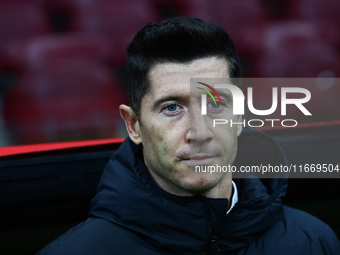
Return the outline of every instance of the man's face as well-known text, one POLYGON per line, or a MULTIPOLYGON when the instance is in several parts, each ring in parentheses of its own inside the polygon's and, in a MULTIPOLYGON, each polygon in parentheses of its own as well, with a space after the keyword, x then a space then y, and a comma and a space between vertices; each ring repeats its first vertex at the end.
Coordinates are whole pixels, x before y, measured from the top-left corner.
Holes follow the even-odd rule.
POLYGON ((223 106, 217 109, 208 101, 206 117, 201 115, 201 99, 202 89, 190 90, 190 78, 228 78, 228 71, 227 62, 223 59, 212 57, 197 60, 187 64, 169 63, 157 64, 150 72, 149 78, 151 86, 150 90, 143 98, 141 105, 141 119, 139 125, 139 134, 143 147, 144 161, 151 175, 157 184, 165 190, 173 194, 182 195, 204 194, 210 190, 222 188, 227 178, 231 179, 231 175, 226 173, 201 173, 195 172, 195 166, 213 165, 226 166, 233 163, 237 149, 237 136, 241 133, 242 125, 218 125, 213 128, 213 119, 231 119, 235 122, 240 121, 239 116, 232 116, 232 105, 225 96, 221 95, 223 106))

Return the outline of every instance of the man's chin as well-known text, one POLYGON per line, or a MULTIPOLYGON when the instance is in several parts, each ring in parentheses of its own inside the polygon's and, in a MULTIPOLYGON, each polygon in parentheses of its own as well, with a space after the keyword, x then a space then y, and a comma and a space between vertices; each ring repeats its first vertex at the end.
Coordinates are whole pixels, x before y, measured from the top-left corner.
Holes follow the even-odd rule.
POLYGON ((191 173, 190 177, 182 183, 182 187, 184 185, 186 190, 193 194, 202 194, 214 188, 220 182, 222 178, 219 176, 215 176, 214 174, 204 173, 191 173))

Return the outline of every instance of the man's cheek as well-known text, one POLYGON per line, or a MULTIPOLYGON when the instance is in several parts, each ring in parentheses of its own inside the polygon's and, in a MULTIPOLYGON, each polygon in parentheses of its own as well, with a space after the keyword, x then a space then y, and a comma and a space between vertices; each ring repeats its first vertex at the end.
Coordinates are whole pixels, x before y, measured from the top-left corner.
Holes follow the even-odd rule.
POLYGON ((160 139, 164 138, 164 133, 165 133, 160 126, 154 124, 152 125, 148 128, 147 127, 148 132, 146 133, 148 133, 148 137, 153 140, 153 139, 162 140, 160 139))

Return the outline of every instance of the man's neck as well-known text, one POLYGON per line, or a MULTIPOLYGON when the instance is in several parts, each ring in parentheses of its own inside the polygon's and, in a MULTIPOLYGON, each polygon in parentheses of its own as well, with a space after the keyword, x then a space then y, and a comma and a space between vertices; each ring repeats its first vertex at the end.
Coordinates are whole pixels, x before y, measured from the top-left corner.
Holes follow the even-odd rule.
POLYGON ((207 190, 187 190, 180 187, 168 181, 154 173, 147 168, 149 173, 154 181, 160 188, 169 193, 174 195, 181 196, 192 196, 199 195, 204 196, 208 198, 224 198, 228 199, 228 208, 229 208, 233 192, 233 188, 231 175, 225 175, 223 179, 222 179, 213 187, 207 190))

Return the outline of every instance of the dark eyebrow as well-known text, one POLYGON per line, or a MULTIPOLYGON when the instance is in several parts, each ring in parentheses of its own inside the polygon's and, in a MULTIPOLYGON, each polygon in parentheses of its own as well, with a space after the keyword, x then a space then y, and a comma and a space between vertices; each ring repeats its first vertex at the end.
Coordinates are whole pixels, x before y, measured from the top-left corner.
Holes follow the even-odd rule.
POLYGON ((167 101, 182 101, 182 102, 186 101, 185 97, 181 96, 172 95, 168 95, 166 96, 165 96, 159 99, 154 102, 152 108, 153 110, 157 110, 161 104, 167 101))

